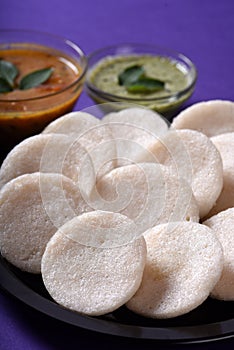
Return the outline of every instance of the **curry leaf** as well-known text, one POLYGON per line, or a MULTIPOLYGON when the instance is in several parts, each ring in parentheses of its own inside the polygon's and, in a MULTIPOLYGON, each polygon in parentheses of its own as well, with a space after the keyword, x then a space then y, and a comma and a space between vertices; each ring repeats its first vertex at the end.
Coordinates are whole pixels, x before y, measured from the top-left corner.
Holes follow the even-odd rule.
POLYGON ((12 87, 11 86, 4 78, 0 77, 0 93, 3 93, 12 91, 12 87))
POLYGON ((119 85, 124 85, 126 86, 135 82, 144 74, 144 70, 142 66, 136 65, 128 67, 125 70, 118 75, 118 79, 119 85))
POLYGON ((118 75, 118 79, 119 85, 124 85, 128 92, 133 93, 143 93, 145 94, 155 92, 164 89, 165 85, 163 81, 149 77, 146 75, 143 67, 139 65, 134 65, 129 67, 128 67, 122 72, 118 75))
POLYGON ((4 60, 0 60, 0 78, 4 79, 8 84, 9 86, 13 87, 14 83, 14 80, 18 74, 18 70, 16 66, 10 62, 4 60))
POLYGON ((53 68, 45 68, 43 69, 37 70, 32 72, 28 74, 22 78, 19 84, 19 89, 24 90, 32 88, 37 86, 43 83, 48 80, 51 75, 53 71, 53 68))
POLYGON ((163 81, 151 78, 145 77, 145 76, 138 79, 138 80, 126 86, 127 91, 133 93, 151 93, 157 91, 163 90, 165 85, 165 84, 163 81))

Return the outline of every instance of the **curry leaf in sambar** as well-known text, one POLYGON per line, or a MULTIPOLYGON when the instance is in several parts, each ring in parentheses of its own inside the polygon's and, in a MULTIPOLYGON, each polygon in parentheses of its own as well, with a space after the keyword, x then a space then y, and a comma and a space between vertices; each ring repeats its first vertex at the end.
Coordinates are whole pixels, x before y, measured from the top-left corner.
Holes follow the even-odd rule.
POLYGON ((4 93, 9 92, 13 90, 11 86, 4 78, 0 77, 0 93, 4 93))
POLYGON ((28 74, 22 78, 19 84, 19 89, 24 90, 32 88, 37 86, 43 83, 48 80, 51 75, 53 71, 53 68, 45 68, 43 69, 37 70, 32 72, 28 74))
POLYGON ((0 60, 0 77, 2 81, 5 80, 8 85, 12 87, 13 87, 14 83, 14 80, 18 74, 18 70, 16 66, 12 63, 4 60, 0 60))

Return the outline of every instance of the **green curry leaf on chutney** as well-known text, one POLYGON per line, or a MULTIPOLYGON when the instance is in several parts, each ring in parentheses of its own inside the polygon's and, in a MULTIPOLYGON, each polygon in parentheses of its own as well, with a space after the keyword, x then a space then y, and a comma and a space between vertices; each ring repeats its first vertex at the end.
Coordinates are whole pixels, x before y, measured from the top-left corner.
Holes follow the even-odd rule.
POLYGON ((133 93, 144 93, 142 94, 150 93, 164 89, 165 83, 166 82, 161 81, 161 80, 150 77, 148 77, 145 73, 143 66, 138 65, 135 65, 128 67, 118 75, 118 79, 119 85, 124 85, 126 88, 128 92, 133 93))

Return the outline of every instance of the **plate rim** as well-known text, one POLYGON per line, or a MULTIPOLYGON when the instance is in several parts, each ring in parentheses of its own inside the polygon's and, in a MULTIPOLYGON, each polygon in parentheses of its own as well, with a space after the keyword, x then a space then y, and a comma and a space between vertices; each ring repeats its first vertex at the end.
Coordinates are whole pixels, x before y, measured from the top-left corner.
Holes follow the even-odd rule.
POLYGON ((13 271, 9 269, 8 264, 0 253, 0 286, 5 290, 25 304, 38 311, 62 322, 88 330, 103 334, 128 338, 137 339, 152 340, 160 342, 181 343, 200 343, 221 340, 234 337, 234 318, 218 322, 199 325, 187 326, 172 326, 158 327, 131 325, 120 323, 80 314, 68 309, 41 295, 25 284, 13 271))

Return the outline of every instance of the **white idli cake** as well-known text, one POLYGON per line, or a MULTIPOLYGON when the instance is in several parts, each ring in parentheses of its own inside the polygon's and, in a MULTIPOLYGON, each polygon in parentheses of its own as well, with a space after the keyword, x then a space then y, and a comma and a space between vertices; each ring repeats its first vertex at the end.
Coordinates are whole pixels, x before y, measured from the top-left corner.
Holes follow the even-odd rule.
POLYGON ((234 177, 233 156, 233 102, 216 100, 201 103, 189 108, 176 117, 170 129, 161 116, 143 108, 129 108, 106 115, 102 121, 87 112, 72 112, 50 123, 41 134, 24 140, 9 153, 0 168, 0 251, 3 258, 23 271, 41 274, 45 287, 55 302, 68 309, 90 316, 97 316, 109 313, 124 305, 134 313, 150 318, 160 319, 177 317, 191 311, 203 303, 209 296, 222 300, 233 300, 233 233, 234 202, 233 181, 234 177))
POLYGON ((40 134, 26 139, 14 147, 4 160, 0 170, 0 188, 12 179, 24 174, 28 174, 36 172, 49 173, 55 173, 62 174, 68 177, 80 186, 83 192, 90 193, 94 186, 96 181, 97 169, 102 164, 98 163, 103 160, 97 155, 97 151, 95 150, 91 153, 78 142, 73 140, 68 136, 61 134, 40 134))
POLYGON ((53 121, 43 130, 43 134, 51 133, 68 135, 71 140, 79 143, 88 153, 88 157, 92 160, 95 173, 99 178, 116 166, 116 145, 110 129, 108 125, 102 124, 100 120, 91 114, 84 112, 71 112, 53 121))
POLYGON ((77 142, 73 142, 69 137, 61 134, 39 134, 26 139, 14 147, 4 160, 0 169, 0 188, 12 179, 24 174, 28 174, 36 172, 53 173, 60 173, 70 178, 74 181, 78 181, 79 174, 79 170, 82 160, 87 158, 87 150, 77 142))
POLYGON ((212 216, 224 210, 229 208, 234 207, 234 132, 228 133, 215 136, 210 139, 214 144, 220 153, 222 159, 223 165, 223 187, 221 193, 216 202, 214 206, 208 214, 207 217, 212 216))
POLYGON ((155 318, 170 318, 182 315, 194 309, 205 301, 221 276, 223 265, 223 254, 221 245, 214 232, 207 227, 198 223, 190 222, 176 222, 174 223, 158 225, 144 233, 147 246, 147 259, 142 281, 141 286, 133 297, 126 304, 129 309, 136 313, 146 317, 155 318))
POLYGON ((234 208, 230 208, 217 214, 206 220, 203 224, 211 228, 216 234, 223 248, 224 258, 224 265, 221 277, 215 286, 210 295, 214 298, 227 301, 234 300, 234 208))
POLYGON ((191 186, 196 200, 198 204, 201 218, 205 216, 212 208, 221 192, 223 184, 223 168, 220 154, 214 145, 207 136, 200 132, 188 129, 184 130, 170 131, 157 142, 151 150, 159 160, 159 162, 171 168, 172 173, 176 173, 180 176, 185 178, 191 186))
POLYGON ((120 166, 126 165, 138 162, 153 162, 157 161, 154 156, 149 150, 150 146, 162 135, 168 132, 168 124, 159 114, 148 109, 133 107, 131 108, 127 108, 118 112, 109 113, 103 117, 102 122, 109 126, 116 143, 117 153, 117 165, 120 166))
POLYGON ((0 193, 0 248, 2 256, 14 265, 25 271, 33 273, 40 273, 41 269, 41 258, 47 243, 51 237, 61 225, 75 216, 91 209, 83 200, 77 188, 71 180, 60 174, 50 174, 35 173, 22 175, 8 182, 2 189, 0 193))
POLYGON ((38 172, 63 174, 71 179, 78 184, 83 192, 89 194, 93 187, 97 179, 101 178, 104 174, 114 168, 116 160, 116 146, 108 127, 100 124, 98 119, 85 113, 71 113, 54 122, 55 126, 48 128, 52 131, 57 130, 56 126, 63 126, 62 133, 46 133, 37 135, 26 139, 14 147, 4 160, 0 170, 0 188, 10 180, 24 174, 38 172), (81 126, 75 134, 73 128, 78 127, 75 122, 72 129, 72 121, 79 121, 81 126), (95 127, 89 130, 89 126, 95 127))
MULTIPOLYGON (((45 146, 49 141, 51 139, 51 135, 40 135, 40 134, 28 138, 24 140, 17 145, 9 152, 7 156, 4 160, 1 166, 0 173, 0 188, 5 184, 12 179, 24 174, 38 172, 40 168, 40 163, 42 154, 45 146)), ((56 144, 58 148, 60 137, 61 139, 60 135, 56 135, 56 144)))
POLYGON ((185 180, 172 175, 164 165, 153 163, 139 163, 116 168, 107 174, 97 183, 96 190, 91 195, 89 199, 89 205, 96 209, 122 213, 134 221, 142 232, 149 228, 161 223, 178 220, 199 221, 199 209, 191 188, 185 180))
POLYGON ((171 127, 177 129, 193 129, 201 132, 210 137, 220 134, 230 132, 234 132, 234 102, 223 100, 209 100, 211 101, 199 102, 194 104, 178 114, 173 120, 171 127))
POLYGON ((132 223, 129 219, 120 214, 100 211, 96 211, 81 215, 73 219, 60 228, 48 243, 42 259, 42 275, 45 286, 52 297, 56 302, 67 308, 78 312, 84 314, 95 316, 105 314, 116 309, 125 303, 132 297, 139 287, 142 278, 146 257, 146 246, 143 236, 124 244, 111 246, 112 234, 114 240, 118 240, 117 233, 122 237, 132 235, 128 230, 133 228, 132 223), (96 236, 96 243, 91 245, 84 243, 83 239, 87 231, 87 224, 89 228, 91 236, 96 236), (105 248, 105 238, 108 242, 108 246, 105 248))
POLYGON ((56 133, 60 134, 71 135, 71 137, 75 138, 89 130, 93 127, 94 127, 100 123, 100 121, 92 115, 88 113, 79 111, 77 112, 71 112, 60 117, 51 122, 43 131, 43 133, 56 133))
POLYGON ((96 177, 101 176, 101 174, 97 174, 99 166, 101 166, 100 161, 102 162, 102 157, 99 157, 96 150, 90 152, 76 140, 70 139, 70 137, 62 134, 41 134, 40 137, 50 136, 49 141, 45 145, 42 151, 38 172, 47 173, 56 173, 65 175, 73 181, 79 188, 82 193, 89 195, 96 183, 96 177))

